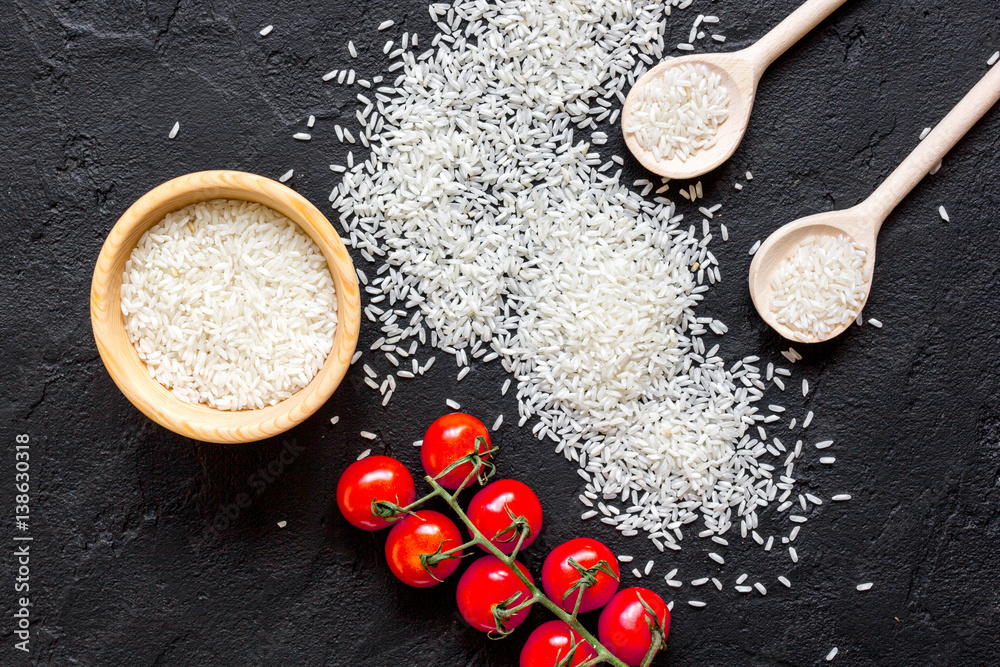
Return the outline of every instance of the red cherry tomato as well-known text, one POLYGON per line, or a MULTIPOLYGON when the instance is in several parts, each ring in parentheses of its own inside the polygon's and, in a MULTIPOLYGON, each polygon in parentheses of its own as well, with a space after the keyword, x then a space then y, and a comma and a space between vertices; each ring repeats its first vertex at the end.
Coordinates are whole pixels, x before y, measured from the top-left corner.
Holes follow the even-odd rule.
POLYGON ((600 570, 594 574, 595 584, 583 590, 579 612, 587 612, 604 606, 614 595, 618 588, 620 572, 617 560, 611 550, 599 541, 589 538, 577 538, 568 541, 557 547, 546 558, 542 570, 542 584, 547 596, 566 611, 571 613, 580 594, 579 589, 570 592, 582 575, 568 562, 571 558, 585 570, 598 565, 601 561, 605 561, 615 577, 600 570))
POLYGON ((509 555, 513 552, 519 538, 519 532, 509 529, 515 518, 523 516, 527 521, 530 531, 529 535, 523 540, 522 548, 527 547, 535 540, 542 526, 542 509, 538 497, 527 485, 515 480, 498 480, 481 489, 470 502, 467 514, 472 523, 502 552, 509 555))
POLYGON ((402 463, 390 457, 382 456, 369 456, 350 465, 341 476, 337 488, 337 503, 344 517, 353 525, 361 529, 372 531, 381 529, 392 525, 386 519, 372 515, 372 502, 376 500, 390 501, 402 507, 412 503, 416 496, 415 485, 412 476, 402 463))
MULTIPOLYGON (((459 610, 466 621, 476 629, 486 632, 493 632, 497 630, 493 610, 498 604, 507 600, 517 593, 521 595, 508 606, 512 607, 527 601, 531 596, 527 588, 505 564, 493 555, 486 555, 473 562, 465 571, 458 582, 456 594, 459 610)), ((507 630, 513 630, 527 619, 530 608, 525 608, 503 623, 507 630)), ((534 584, 534 581, 527 569, 519 562, 515 562, 516 567, 534 584)))
POLYGON ((636 587, 623 590, 613 597, 601 613, 598 624, 599 641, 616 657, 632 667, 640 665, 652 643, 652 636, 646 619, 653 620, 640 601, 639 596, 653 610, 665 636, 669 634, 670 613, 662 599, 655 593, 645 588, 636 587))
POLYGON ((439 562, 428 571, 421 562, 421 555, 429 555, 449 550, 462 544, 462 537, 455 523, 448 517, 438 512, 430 510, 421 510, 400 520, 389 533, 385 547, 386 559, 393 574, 404 583, 415 588, 426 588, 436 585, 455 572, 461 562, 457 557, 439 562))
MULTIPOLYGON (((484 437, 486 447, 480 447, 480 451, 489 447, 490 439, 486 428, 477 418, 461 413, 451 413, 438 419, 430 426, 425 434, 421 451, 421 457, 423 468, 428 476, 435 477, 457 460, 474 452, 477 438, 484 437)), ((457 489, 473 470, 473 465, 467 461, 436 481, 446 489, 457 489)))
POLYGON ((597 656, 595 650, 563 620, 552 620, 541 625, 532 632, 524 646, 520 655, 519 667, 553 667, 558 664, 565 664, 569 667, 575 667, 597 656), (572 645, 577 645, 569 663, 562 662, 569 656, 572 645))

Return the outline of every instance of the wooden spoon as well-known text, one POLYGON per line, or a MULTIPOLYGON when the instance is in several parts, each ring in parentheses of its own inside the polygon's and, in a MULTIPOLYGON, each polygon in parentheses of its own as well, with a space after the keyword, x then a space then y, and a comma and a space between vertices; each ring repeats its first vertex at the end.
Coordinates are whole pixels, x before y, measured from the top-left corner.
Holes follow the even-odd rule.
POLYGON ((650 80, 660 75, 668 68, 692 64, 702 65, 721 76, 721 83, 727 88, 729 99, 727 119, 719 126, 716 136, 717 141, 712 147, 701 150, 687 158, 659 159, 639 145, 634 134, 624 132, 626 144, 633 154, 645 168, 662 176, 678 179, 688 179, 700 176, 718 167, 732 156, 746 132, 758 84, 763 73, 772 62, 847 0, 808 0, 771 31, 752 46, 734 53, 703 54, 680 57, 663 62, 644 74, 632 88, 624 104, 622 116, 622 128, 626 127, 638 104, 638 92, 650 80))
POLYGON ((850 209, 817 214, 788 223, 770 235, 757 251, 751 264, 749 275, 750 292, 755 306, 763 319, 782 336, 793 341, 812 343, 831 339, 846 330, 854 320, 849 319, 825 335, 819 337, 791 329, 777 321, 770 307, 772 293, 771 276, 784 259, 790 256, 800 242, 813 235, 845 235, 866 250, 866 257, 863 272, 864 305, 870 292, 878 232, 886 218, 903 199, 1000 98, 1000 64, 994 66, 882 184, 868 199, 850 209))

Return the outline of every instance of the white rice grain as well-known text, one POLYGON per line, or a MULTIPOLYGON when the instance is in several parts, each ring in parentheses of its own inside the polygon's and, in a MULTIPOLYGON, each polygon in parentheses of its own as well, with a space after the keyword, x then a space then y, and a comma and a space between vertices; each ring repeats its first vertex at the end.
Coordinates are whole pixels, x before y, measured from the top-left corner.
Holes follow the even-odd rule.
POLYGON ((167 215, 141 237, 126 263, 121 290, 121 307, 128 336, 152 376, 182 401, 205 404, 220 410, 256 409, 279 403, 309 383, 322 366, 332 346, 337 324, 335 290, 326 260, 314 242, 287 218, 258 203, 230 200, 213 200, 193 204, 167 215))

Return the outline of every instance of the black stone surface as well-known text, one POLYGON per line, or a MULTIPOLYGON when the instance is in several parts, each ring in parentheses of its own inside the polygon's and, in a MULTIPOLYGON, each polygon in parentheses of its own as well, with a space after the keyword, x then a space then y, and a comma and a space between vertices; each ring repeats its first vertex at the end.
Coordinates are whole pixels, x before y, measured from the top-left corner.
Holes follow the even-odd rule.
MULTIPOLYGON (((455 578, 431 591, 410 591, 395 581, 382 558, 384 538, 349 528, 331 501, 339 473, 366 447, 398 457, 416 471, 419 451, 410 445, 452 397, 489 424, 502 411, 500 470, 535 487, 546 511, 546 527, 524 559, 536 576, 547 550, 580 533, 605 540, 641 568, 649 557, 658 562, 647 584, 676 603, 669 649, 657 665, 810 665, 837 645, 841 665, 1000 665, 1000 402, 997 391, 1000 374, 1000 111, 990 113, 890 218, 881 235, 874 289, 867 311, 886 326, 855 328, 831 343, 806 350, 785 396, 772 389, 767 402, 782 401, 796 414, 817 413, 806 440, 834 438, 835 466, 821 466, 812 447, 796 469, 802 488, 824 498, 847 491, 854 500, 817 508, 796 541, 801 560, 793 566, 780 543, 770 554, 736 537, 725 550, 688 534, 683 551, 661 555, 642 536, 625 540, 597 521, 581 522, 576 469, 516 425, 514 393, 499 397, 504 374, 497 364, 476 367, 460 385, 443 355, 427 377, 404 384, 386 409, 363 383, 359 363, 320 413, 286 437, 248 446, 210 446, 178 437, 147 420, 116 389, 98 358, 87 313, 91 272, 102 242, 119 215, 138 197, 167 178, 202 169, 231 167, 275 177, 294 167, 291 186, 322 206, 338 178, 326 166, 345 159, 332 125, 353 122, 356 89, 321 83, 322 73, 348 64, 368 77, 383 72, 382 43, 415 29, 429 45, 432 27, 422 2, 0 0, 0 202, 2 510, 0 664, 85 665, 513 665, 530 627, 546 619, 541 609, 507 641, 493 642, 462 624, 453 601, 455 578), (31 653, 14 651, 14 436, 31 436, 31 653), (662 575, 676 566, 682 580, 718 575, 726 590, 665 587, 662 575), (269 482, 260 473, 290 442, 302 451, 269 482), (731 586, 741 571, 766 584, 769 595, 739 595, 731 586), (311 143, 292 141, 310 113, 318 118, 311 143), (224 514, 243 492, 252 502, 225 526, 224 514), (802 401, 797 382, 804 375, 815 389, 802 401), (720 568, 705 557, 713 549, 728 561, 720 568), (362 51, 354 62, 347 55, 348 38, 362 51), (374 27, 389 17, 397 26, 381 34, 374 27), (362 428, 379 433, 375 443, 359 439, 362 428), (780 573, 793 580, 791 591, 774 581, 780 573), (182 123, 178 138, 166 139, 174 120, 182 123), (937 217, 939 204, 948 206, 951 224, 937 217), (864 580, 876 584, 867 594, 854 590, 864 580), (706 609, 689 608, 688 599, 705 599, 706 609), (265 39, 257 31, 271 22, 276 29, 265 39)), ((703 179, 708 202, 721 202, 731 241, 713 245, 725 275, 702 309, 731 325, 721 349, 730 360, 754 352, 777 361, 782 342, 754 314, 745 285, 749 245, 786 221, 809 213, 853 205, 865 197, 915 145, 922 127, 935 123, 986 71, 985 61, 1000 45, 1000 5, 982 0, 851 0, 777 62, 765 76, 746 140, 730 164, 703 179), (748 167, 756 176, 741 194, 732 185, 748 167)), ((669 26, 668 43, 682 42, 697 12, 718 14, 728 50, 747 46, 798 4, 795 0, 698 1, 669 26)), ((607 149, 626 155, 627 178, 639 176, 616 133, 607 149)), ((365 325, 361 345, 366 350, 377 333, 365 325)))

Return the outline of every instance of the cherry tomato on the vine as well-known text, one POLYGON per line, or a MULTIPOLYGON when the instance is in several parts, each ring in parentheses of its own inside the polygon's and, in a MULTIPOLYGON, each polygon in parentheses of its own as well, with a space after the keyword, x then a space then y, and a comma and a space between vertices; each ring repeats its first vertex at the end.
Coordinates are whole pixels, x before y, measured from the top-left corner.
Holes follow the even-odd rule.
POLYGON ((388 527, 390 523, 387 519, 372 515, 372 502, 376 500, 392 502, 402 507, 411 504, 416 496, 415 485, 412 476, 405 466, 397 460, 387 456, 369 456, 350 465, 340 477, 337 488, 337 502, 340 510, 346 519, 357 528, 372 531, 388 527))
POLYGON ((595 650, 563 620, 551 620, 536 628, 529 637, 520 654, 519 667, 552 667, 558 664, 565 664, 569 667, 575 667, 597 656, 595 650), (570 662, 565 662, 572 648, 573 652, 570 662))
MULTIPOLYGON (((489 447, 490 441, 488 431, 481 421, 470 415, 462 413, 451 413, 436 420, 426 431, 421 449, 421 461, 426 474, 431 477, 435 477, 453 463, 475 451, 477 438, 481 437, 485 439, 485 447, 480 446, 480 451, 489 447)), ((473 470, 473 463, 465 462, 436 481, 446 489, 457 489, 473 470)))
POLYGON ((542 582, 546 595, 566 611, 572 613, 581 589, 571 590, 583 575, 568 562, 572 559, 585 570, 596 567, 602 560, 615 576, 610 576, 607 572, 598 570, 593 575, 594 584, 583 589, 579 612, 586 612, 599 608, 611 600, 618 588, 620 572, 617 560, 609 548, 595 539, 581 537, 570 540, 553 549, 544 562, 542 570, 542 582))
MULTIPOLYGON (((497 629, 493 609, 519 592, 520 596, 509 604, 510 608, 527 601, 531 596, 530 592, 517 576, 501 561, 493 555, 488 555, 479 558, 468 567, 458 582, 456 596, 459 610, 466 621, 476 629, 486 632, 495 632, 497 629)), ((525 608, 504 622, 506 630, 513 630, 527 619, 530 608, 525 608)), ((515 561, 515 566, 534 584, 533 579, 524 565, 515 561)))
POLYGON ((443 514, 430 510, 421 510, 400 520, 389 533, 385 547, 385 554, 390 569, 397 578, 412 587, 425 588, 436 585, 455 572, 459 565, 462 552, 455 553, 455 558, 444 559, 428 569, 421 563, 421 555, 431 555, 449 550, 461 545, 463 541, 459 530, 453 521, 443 514))
POLYGON ((655 593, 645 588, 636 587, 624 589, 614 596, 601 613, 598 624, 599 641, 616 657, 632 667, 640 665, 652 643, 652 634, 648 625, 653 619, 643 605, 642 600, 652 609, 662 629, 665 638, 669 634, 670 613, 662 599, 655 593))
POLYGON ((530 530, 522 545, 523 549, 535 540, 542 526, 542 509, 538 497, 527 485, 515 480, 498 480, 481 489, 470 502, 467 514, 473 525, 502 552, 510 556, 519 541, 519 531, 510 529, 515 518, 524 517, 530 530))

